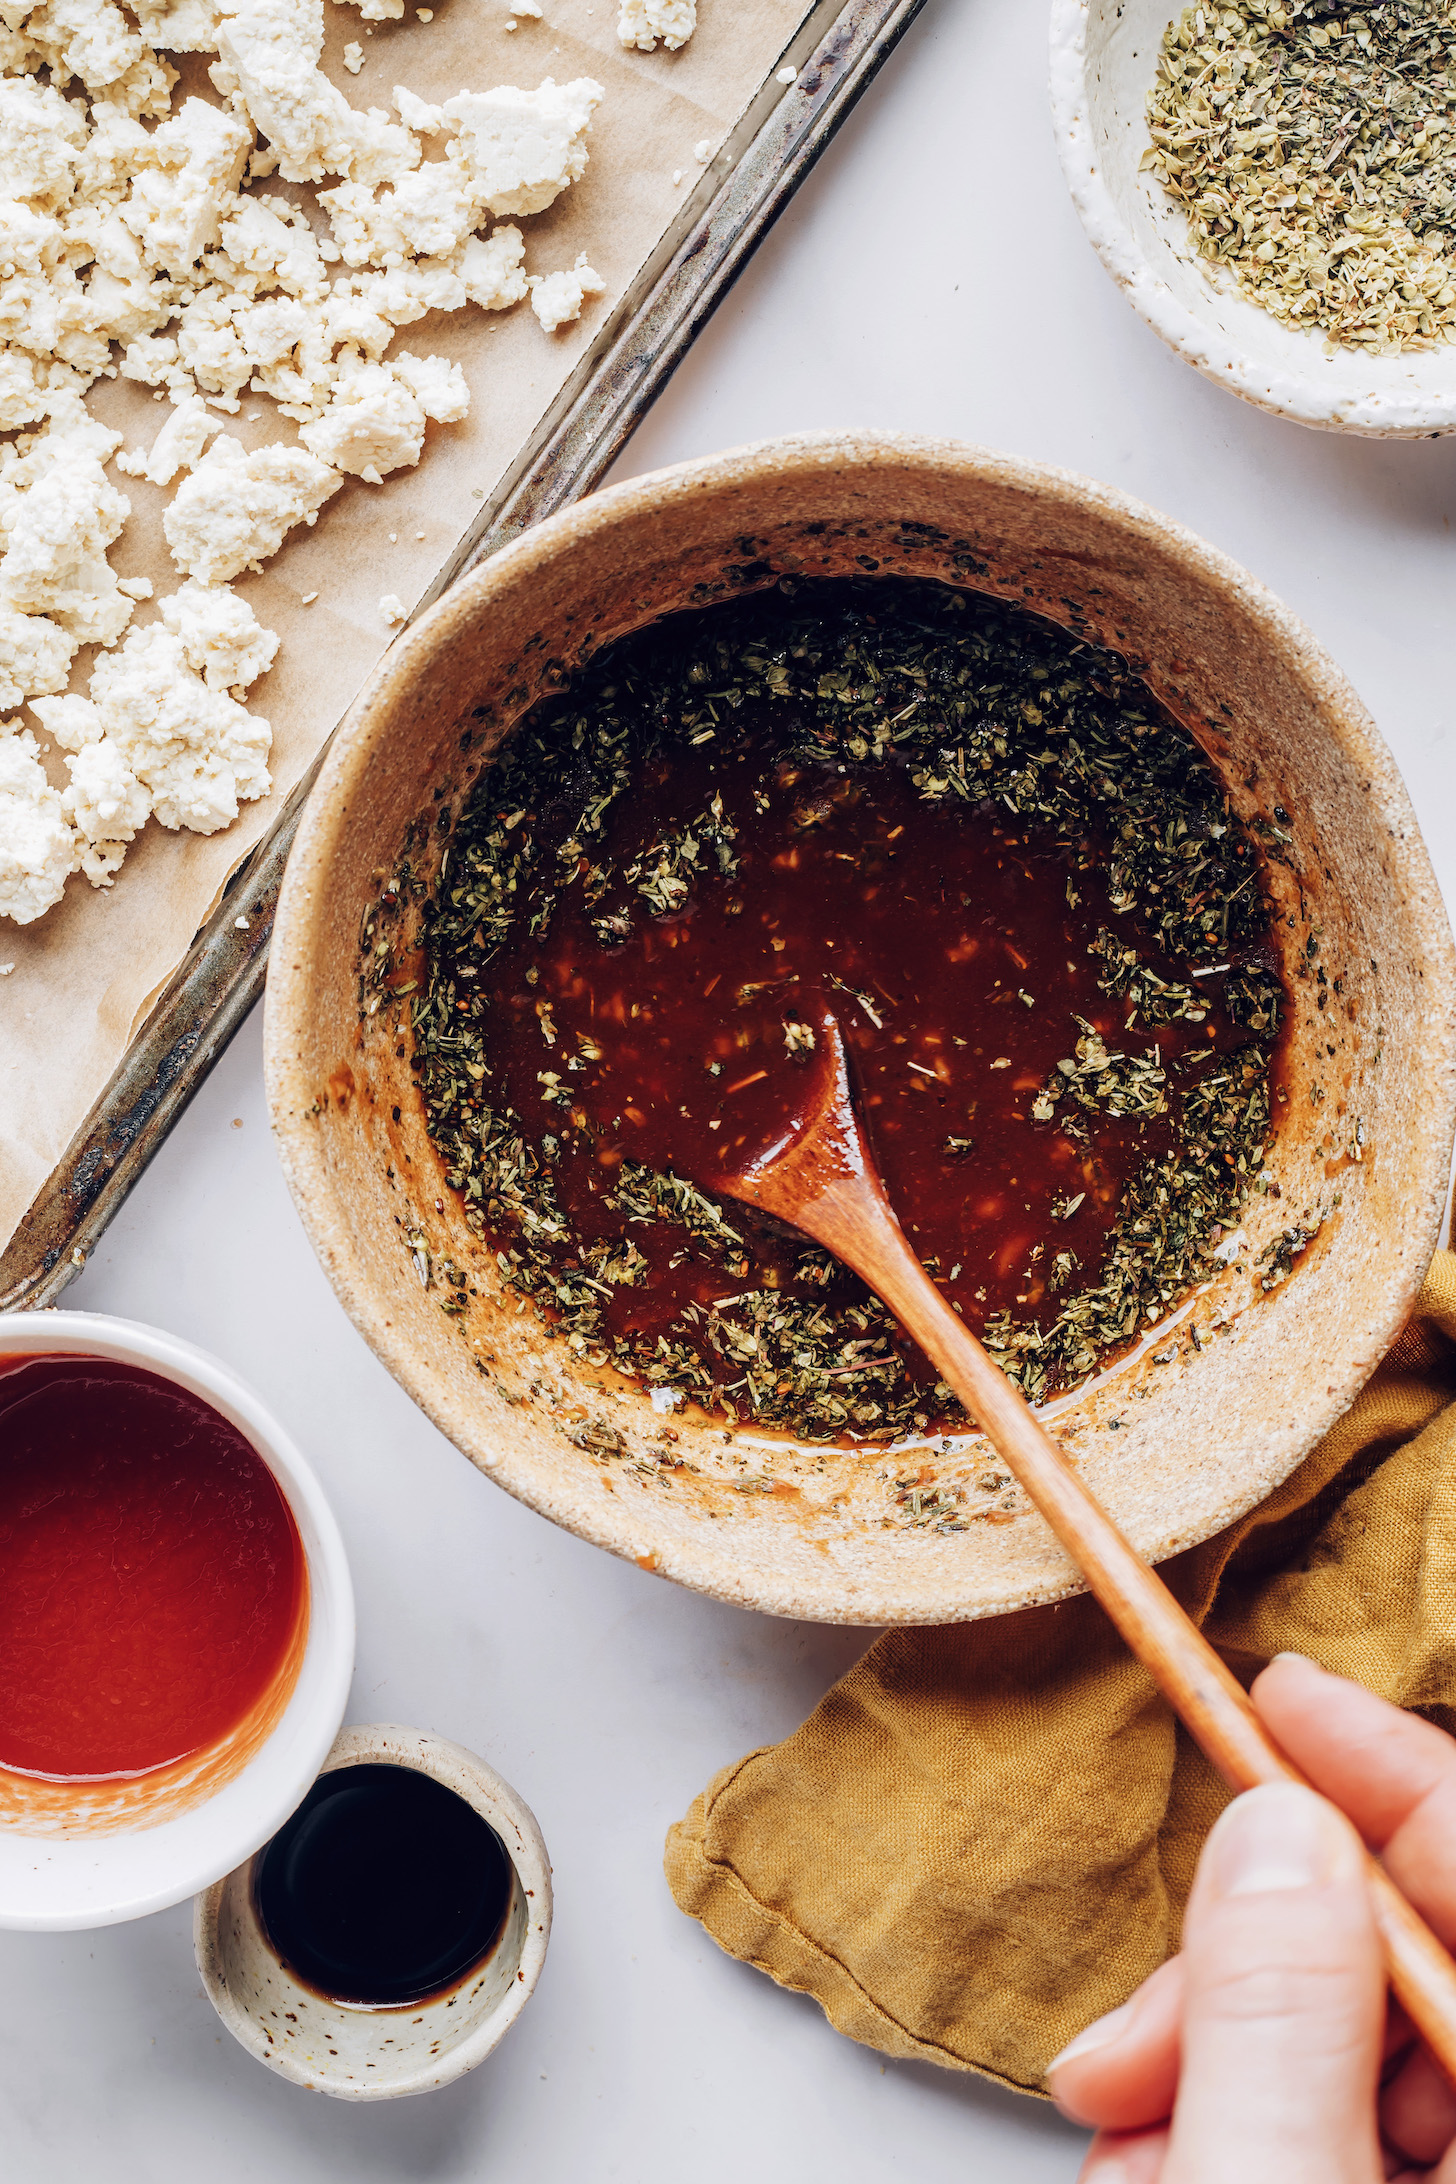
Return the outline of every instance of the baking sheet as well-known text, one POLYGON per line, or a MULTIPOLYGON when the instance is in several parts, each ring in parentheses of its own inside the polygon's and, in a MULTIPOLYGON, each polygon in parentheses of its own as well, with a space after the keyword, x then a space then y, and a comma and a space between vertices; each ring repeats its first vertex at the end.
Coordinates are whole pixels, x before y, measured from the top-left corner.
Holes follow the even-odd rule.
MULTIPOLYGON (((62 904, 29 929, 0 924, 0 1028, 0 1238, 9 1238, 94 1104, 243 857, 268 834, 392 636, 378 612, 381 594, 394 592, 410 607, 437 588, 488 501, 674 223, 704 172, 696 147, 712 158, 814 10, 802 0, 701 0, 699 29, 682 53, 628 54, 615 41, 616 0, 545 0, 545 19, 511 18, 502 0, 442 0, 431 22, 363 26, 354 8, 329 6, 325 63, 354 106, 387 106, 397 81, 434 100, 460 89, 590 75, 603 85, 586 175, 545 213, 523 222, 529 272, 569 266, 583 249, 608 286, 575 327, 547 337, 526 305, 497 315, 466 308, 402 328, 394 347, 459 360, 472 387, 471 417, 455 427, 430 426, 422 463, 373 487, 351 479, 321 513, 315 530, 296 533, 259 576, 242 578, 237 588, 282 640, 277 663, 248 700, 272 724, 274 793, 209 839, 147 827, 110 892, 73 878, 62 904), (342 47, 353 38, 366 52, 359 76, 342 70, 342 47)), ((150 575, 160 597, 180 583, 160 530, 170 493, 113 472, 133 511, 110 559, 120 575, 150 575)), ((150 443, 171 407, 125 381, 98 383, 88 401, 133 446, 150 443)), ((243 396, 242 411, 223 426, 249 445, 293 436, 266 398, 243 396)), ((156 617, 155 600, 138 608, 138 626, 156 617)), ((83 687, 89 661, 83 653, 73 687, 83 687)))

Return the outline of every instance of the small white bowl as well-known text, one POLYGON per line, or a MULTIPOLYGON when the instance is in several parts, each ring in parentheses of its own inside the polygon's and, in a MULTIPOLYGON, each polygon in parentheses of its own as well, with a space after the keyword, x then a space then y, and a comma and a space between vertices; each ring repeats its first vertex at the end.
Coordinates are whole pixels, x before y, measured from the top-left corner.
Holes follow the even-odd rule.
POLYGON ((1416 438, 1456 428, 1456 344, 1394 356, 1372 356, 1345 347, 1327 357, 1324 334, 1287 327, 1216 278, 1189 245, 1184 212, 1139 164, 1151 141, 1145 111, 1166 26, 1180 11, 1174 0, 1053 0, 1050 39, 1051 100, 1058 151, 1077 211, 1106 268, 1153 330, 1205 375, 1260 407, 1305 424, 1378 437, 1416 438))
POLYGON ((551 1868, 539 1828, 528 1806, 484 1761, 460 1746, 418 1730, 377 1724, 343 1729, 321 1772, 372 1762, 391 1763, 424 1772, 461 1796, 495 1831, 515 1870, 513 1894, 500 1937, 486 1960, 455 1989, 423 2003, 377 2008, 340 2004, 303 1985, 279 1959, 261 1925, 256 1907, 253 1858, 196 1899, 194 1946, 204 1986, 228 2030, 262 2063, 294 2083, 348 2101, 384 2100, 429 2092, 473 2070, 498 2044, 529 2000, 544 1962, 552 1918, 551 1868))
POLYGON ((292 1511, 305 1552, 309 1584, 309 1624, 298 1679, 279 1718, 251 1759, 209 1794, 172 1800, 165 1816, 148 1822, 144 1803, 136 1820, 94 1828, 72 1821, 37 1833, 0 1823, 0 1927, 19 1929, 86 1929, 137 1918, 195 1895, 267 1842, 307 1793, 342 1721, 353 1670, 355 1625, 352 1587, 341 1535, 315 1476, 286 1433, 227 1366, 166 1332, 109 1316, 75 1311, 0 1314, 0 1356, 65 1355, 97 1357, 142 1367, 198 1396, 238 1429, 269 1467, 292 1511))

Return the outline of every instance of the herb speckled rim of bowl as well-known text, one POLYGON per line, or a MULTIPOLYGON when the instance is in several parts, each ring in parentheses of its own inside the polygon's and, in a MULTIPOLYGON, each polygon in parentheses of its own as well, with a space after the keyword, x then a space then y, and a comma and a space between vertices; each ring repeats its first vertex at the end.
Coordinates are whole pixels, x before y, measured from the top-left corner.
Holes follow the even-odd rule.
MULTIPOLYGON (((486 1475, 578 1535, 716 1597, 792 1618, 871 1623, 947 1622, 1003 1612, 1078 1590, 1076 1571, 1030 1509, 947 1532, 907 1526, 894 1483, 906 1456, 806 1449, 677 1413, 679 1471, 662 1476, 663 1424, 644 1397, 577 1361, 501 1288, 493 1252, 470 1234, 425 1131, 397 1012, 363 1006, 360 927, 415 825, 427 875, 469 784, 511 723, 597 646, 674 608, 733 596, 784 573, 915 573, 1002 594, 1118 647, 1197 736, 1246 820, 1288 810, 1287 845, 1267 868, 1291 993, 1285 1094, 1268 1173, 1280 1192, 1251 1199, 1235 1260, 1138 1355, 1056 1407, 1058 1433, 1142 1552, 1158 1560, 1207 1537, 1271 1492, 1348 1405, 1406 1318, 1435 1244, 1446 1192, 1456 1089, 1456 974, 1446 914, 1398 772, 1355 694, 1296 618, 1243 570, 1152 510, 1086 479, 955 443, 852 432, 788 439, 733 451, 614 486, 538 526, 462 581, 392 646, 339 731, 303 817, 280 901, 270 966, 265 1043, 270 1108, 284 1169, 311 1241, 350 1315, 397 1380, 486 1475), (1260 1259, 1306 1204, 1328 1216, 1290 1278, 1265 1292, 1260 1259), (451 1258, 482 1294, 457 1316, 436 1275, 451 1258)), ((994 1458, 971 1436, 934 1464, 971 1482, 994 1458)))
POLYGON ((477 2067, 497 2046, 530 1999, 544 1963, 552 1920, 551 1867, 535 1816, 511 1786, 473 1752, 427 1732, 389 1725, 350 1726, 341 1732, 320 1773, 375 1761, 417 1769, 455 1791, 494 1828, 515 1870, 513 1893, 499 1939, 486 1959, 453 1989, 424 2003, 374 2010, 335 2003, 297 1981, 275 1954, 259 1922, 253 1888, 253 1858, 196 1898, 193 1944, 204 1987, 228 2030, 258 2061, 295 2083, 344 2100, 393 2099, 432 2091, 477 2067))
POLYGON ((1053 0, 1050 25, 1050 83, 1053 124, 1059 155, 1076 210, 1107 271, 1152 329, 1204 375, 1259 407, 1307 425, 1380 437, 1425 437, 1456 429, 1456 344, 1382 357, 1347 347, 1327 358, 1323 332, 1288 328, 1213 275, 1188 242, 1184 211, 1138 163, 1151 142, 1145 110, 1166 26, 1182 12, 1177 0, 1053 0))
POLYGON ((290 1504, 305 1552, 310 1589, 309 1624, 299 1677, 282 1714, 253 1757, 215 1792, 160 1824, 112 1832, 32 1834, 0 1826, 0 1928, 86 1929, 136 1918, 192 1897, 267 1841, 302 1799, 333 1742, 343 1716, 353 1671, 355 1627, 352 1586, 341 1535, 316 1476, 285 1431, 227 1365, 165 1331, 99 1313, 47 1310, 0 1314, 0 1355, 83 1355, 140 1366, 200 1397, 239 1430, 266 1463, 290 1504))

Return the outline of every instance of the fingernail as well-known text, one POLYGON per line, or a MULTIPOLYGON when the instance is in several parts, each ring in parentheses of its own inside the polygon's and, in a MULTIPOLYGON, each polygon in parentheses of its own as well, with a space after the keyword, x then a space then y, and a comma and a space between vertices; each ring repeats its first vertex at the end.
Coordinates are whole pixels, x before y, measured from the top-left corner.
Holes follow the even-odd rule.
POLYGON ((1311 1658, 1296 1651, 1282 1650, 1271 1657, 1271 1666, 1273 1661, 1285 1660, 1312 1666, 1319 1666, 1311 1658))
POLYGON ((1107 2045, 1121 2037, 1132 2016, 1133 2004, 1128 2002, 1094 2020, 1053 2058, 1047 2069, 1048 2077, 1066 2063, 1107 2045))
POLYGON ((1221 1816, 1210 1835, 1206 1854, 1215 1891, 1225 1897, 1294 1890, 1323 1885, 1359 1871, 1359 1852, 1349 1827, 1335 1811, 1312 1791, 1294 1783, 1275 1783, 1259 1786, 1236 1799, 1221 1816))

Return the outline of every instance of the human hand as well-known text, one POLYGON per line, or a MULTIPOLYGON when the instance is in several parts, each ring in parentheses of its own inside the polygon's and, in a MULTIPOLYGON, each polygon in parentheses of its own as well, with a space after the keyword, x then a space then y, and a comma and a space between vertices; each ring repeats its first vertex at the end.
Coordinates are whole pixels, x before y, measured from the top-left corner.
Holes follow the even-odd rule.
POLYGON ((1456 1744, 1439 1730, 1295 1655, 1278 1657, 1253 1685, 1254 1703, 1279 1745, 1333 1804, 1293 1784, 1272 1784, 1236 1799, 1209 1834, 1189 1901, 1181 1953, 1144 1982, 1127 2004, 1087 2028, 1049 2067, 1048 2084, 1065 2114, 1098 2127, 1080 2184, 1440 2184, 1456 2184, 1456 2091, 1387 1994, 1358 1830, 1446 1945, 1456 1940, 1456 1744))

